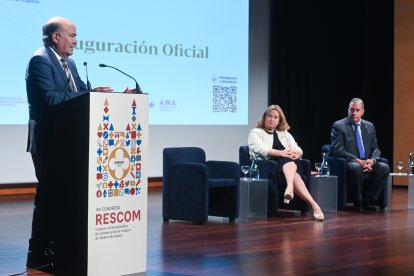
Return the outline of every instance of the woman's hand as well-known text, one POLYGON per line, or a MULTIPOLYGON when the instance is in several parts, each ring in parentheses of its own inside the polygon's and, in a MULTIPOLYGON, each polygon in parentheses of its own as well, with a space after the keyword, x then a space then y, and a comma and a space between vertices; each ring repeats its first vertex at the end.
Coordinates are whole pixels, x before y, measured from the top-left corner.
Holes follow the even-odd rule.
POLYGON ((279 151, 280 155, 279 156, 283 157, 287 157, 293 159, 292 156, 294 156, 294 155, 293 151, 289 149, 287 149, 279 151))
POLYGON ((297 150, 291 150, 291 154, 290 158, 294 160, 296 160, 301 158, 301 152, 297 150))
POLYGON ((298 153, 295 151, 291 151, 290 158, 294 160, 298 159, 299 157, 298 153))
POLYGON ((286 149, 282 150, 278 150, 272 149, 273 150, 269 151, 268 155, 277 157, 277 156, 281 157, 285 157, 290 158, 294 160, 302 158, 301 157, 301 152, 296 150, 286 149))

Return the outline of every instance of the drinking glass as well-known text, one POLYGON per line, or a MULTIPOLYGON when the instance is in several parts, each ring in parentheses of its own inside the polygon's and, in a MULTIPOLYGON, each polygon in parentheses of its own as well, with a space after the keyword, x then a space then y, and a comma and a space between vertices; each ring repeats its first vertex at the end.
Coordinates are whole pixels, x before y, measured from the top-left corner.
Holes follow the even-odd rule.
POLYGON ((398 173, 401 174, 402 172, 401 173, 403 166, 403 162, 397 162, 397 166, 396 164, 398 171, 398 173))
POLYGON ((317 162, 319 163, 315 163, 315 168, 318 172, 318 175, 315 176, 318 177, 320 176, 321 167, 321 163, 317 162))
POLYGON ((244 175, 244 179, 247 179, 247 173, 249 172, 250 168, 250 167, 246 165, 242 165, 244 166, 241 166, 241 171, 242 171, 244 175))

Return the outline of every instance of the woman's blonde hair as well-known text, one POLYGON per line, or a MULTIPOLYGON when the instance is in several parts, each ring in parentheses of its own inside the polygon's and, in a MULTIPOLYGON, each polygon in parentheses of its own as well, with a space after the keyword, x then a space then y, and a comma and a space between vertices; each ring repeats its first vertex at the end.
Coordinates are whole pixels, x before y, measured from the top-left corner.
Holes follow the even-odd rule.
POLYGON ((265 127, 265 119, 268 114, 273 110, 275 110, 278 112, 279 116, 279 123, 276 127, 276 130, 282 131, 290 129, 290 127, 287 121, 283 111, 280 106, 276 105, 270 105, 265 111, 260 119, 257 121, 256 126, 257 128, 261 128, 264 129, 265 127))

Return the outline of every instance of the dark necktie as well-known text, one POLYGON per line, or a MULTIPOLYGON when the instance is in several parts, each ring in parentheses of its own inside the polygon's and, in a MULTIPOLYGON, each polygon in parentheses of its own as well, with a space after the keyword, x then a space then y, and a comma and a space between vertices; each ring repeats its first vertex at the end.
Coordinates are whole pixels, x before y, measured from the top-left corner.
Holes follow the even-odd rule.
POLYGON ((359 132, 359 125, 357 124, 355 124, 355 132, 357 144, 359 152, 359 155, 360 159, 365 159, 365 153, 362 141, 361 136, 359 132))
POLYGON ((70 70, 68 66, 65 58, 61 58, 62 66, 69 81, 69 84, 73 92, 77 92, 76 86, 73 78, 71 74, 70 70))

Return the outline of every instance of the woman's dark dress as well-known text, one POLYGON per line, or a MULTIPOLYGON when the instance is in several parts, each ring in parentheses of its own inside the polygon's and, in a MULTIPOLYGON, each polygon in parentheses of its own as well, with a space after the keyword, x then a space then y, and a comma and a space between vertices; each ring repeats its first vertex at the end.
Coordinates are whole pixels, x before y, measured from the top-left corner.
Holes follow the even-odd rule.
MULTIPOLYGON (((287 184, 286 179, 284 175, 282 167, 283 167, 283 165, 289 162, 294 162, 297 166, 297 172, 301 177, 304 181, 305 178, 303 174, 303 170, 300 163, 295 160, 292 159, 287 157, 283 157, 278 156, 276 157, 269 158, 277 162, 277 177, 278 181, 284 189, 286 188, 287 184)), ((276 132, 274 132, 273 135, 273 144, 272 148, 278 150, 284 150, 286 149, 279 140, 276 132)))

